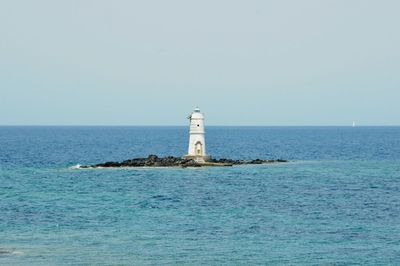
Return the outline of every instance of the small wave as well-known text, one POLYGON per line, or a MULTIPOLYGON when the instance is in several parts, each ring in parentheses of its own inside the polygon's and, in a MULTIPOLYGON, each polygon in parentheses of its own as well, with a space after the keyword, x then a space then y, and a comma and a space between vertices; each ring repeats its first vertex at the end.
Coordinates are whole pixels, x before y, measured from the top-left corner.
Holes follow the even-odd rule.
POLYGON ((13 250, 12 255, 22 255, 25 254, 21 251, 14 251, 13 250))
POLYGON ((81 167, 81 165, 80 164, 76 164, 76 165, 70 167, 70 169, 80 169, 81 167))

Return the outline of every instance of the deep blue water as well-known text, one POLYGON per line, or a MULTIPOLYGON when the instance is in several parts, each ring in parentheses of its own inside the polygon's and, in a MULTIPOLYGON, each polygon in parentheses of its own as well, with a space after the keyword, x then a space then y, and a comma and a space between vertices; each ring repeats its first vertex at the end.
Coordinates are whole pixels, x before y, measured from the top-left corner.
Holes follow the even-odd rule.
POLYGON ((71 169, 75 165, 142 157, 152 154, 179 156, 185 154, 189 135, 186 127, 0 127, 0 249, 13 250, 12 254, 0 256, 0 265, 157 265, 161 264, 208 265, 252 265, 257 264, 276 265, 400 265, 400 127, 207 127, 207 151, 216 158, 226 157, 236 159, 279 158, 292 160, 289 164, 239 166, 227 168, 175 169, 71 169))

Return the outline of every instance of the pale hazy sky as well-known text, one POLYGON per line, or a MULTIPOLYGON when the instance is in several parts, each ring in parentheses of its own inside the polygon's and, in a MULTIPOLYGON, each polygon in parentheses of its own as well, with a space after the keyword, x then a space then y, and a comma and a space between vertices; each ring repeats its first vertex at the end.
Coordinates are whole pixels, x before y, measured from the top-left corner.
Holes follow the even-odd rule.
POLYGON ((378 0, 374 1, 360 0, 258 0, 205 0, 199 1, 181 0, 138 1, 128 0, 67 0, 63 1, 45 0, 0 0, 0 124, 135 125, 187 125, 186 117, 197 104, 206 115, 206 123, 214 125, 350 125, 354 119, 359 125, 400 125, 400 0, 378 0))

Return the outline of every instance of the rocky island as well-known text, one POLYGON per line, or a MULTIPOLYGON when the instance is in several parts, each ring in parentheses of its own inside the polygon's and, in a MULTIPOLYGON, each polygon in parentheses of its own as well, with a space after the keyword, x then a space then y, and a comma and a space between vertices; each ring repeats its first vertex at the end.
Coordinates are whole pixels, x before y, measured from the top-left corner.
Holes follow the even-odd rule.
POLYGON ((261 159, 249 160, 215 159, 213 159, 210 155, 206 153, 205 138, 204 116, 198 107, 188 116, 190 122, 188 153, 182 157, 166 156, 168 157, 159 157, 156 155, 150 155, 146 158, 136 158, 119 162, 108 162, 91 165, 78 165, 78 168, 108 168, 131 167, 195 167, 224 166, 228 166, 252 164, 252 165, 259 164, 267 164, 288 162, 289 161, 280 159, 276 160, 265 160, 261 159))
POLYGON ((156 155, 150 155, 146 158, 136 158, 119 162, 108 162, 91 165, 83 165, 78 168, 108 168, 131 167, 180 167, 184 168, 189 167, 196 167, 219 166, 232 166, 236 165, 257 164, 264 164, 281 163, 287 162, 289 161, 280 159, 276 160, 264 160, 260 159, 250 160, 243 160, 221 159, 214 159, 210 158, 209 160, 203 162, 192 159, 171 156, 165 157, 159 157, 156 155))

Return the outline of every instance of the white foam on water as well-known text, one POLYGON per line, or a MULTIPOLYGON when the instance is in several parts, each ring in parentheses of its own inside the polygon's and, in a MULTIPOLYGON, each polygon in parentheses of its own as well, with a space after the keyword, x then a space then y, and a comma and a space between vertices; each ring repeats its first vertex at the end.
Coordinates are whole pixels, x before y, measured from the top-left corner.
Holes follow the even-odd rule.
POLYGON ((13 250, 12 255, 22 255, 25 254, 21 251, 14 251, 13 250))
POLYGON ((80 164, 76 164, 76 165, 70 167, 70 169, 80 169, 81 167, 81 165, 80 164))

